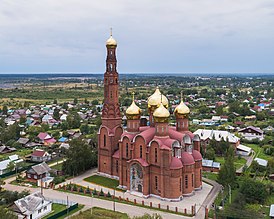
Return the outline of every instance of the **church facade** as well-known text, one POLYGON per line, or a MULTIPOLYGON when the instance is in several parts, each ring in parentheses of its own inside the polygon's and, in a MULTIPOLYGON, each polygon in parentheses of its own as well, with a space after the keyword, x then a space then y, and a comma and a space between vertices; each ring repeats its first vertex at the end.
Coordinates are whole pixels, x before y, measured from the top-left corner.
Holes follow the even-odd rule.
POLYGON ((200 139, 198 135, 195 135, 188 130, 188 117, 190 110, 182 101, 176 108, 174 112, 176 119, 176 126, 169 126, 169 120, 170 114, 168 110, 168 100, 160 91, 158 86, 155 91, 148 99, 149 126, 140 126, 141 109, 135 104, 134 97, 130 107, 126 110, 127 124, 127 128, 123 129, 120 109, 119 104, 119 79, 117 69, 116 51, 117 43, 112 36, 106 42, 107 51, 106 70, 104 77, 104 102, 102 112, 102 124, 98 132, 98 170, 99 174, 118 179, 120 187, 125 189, 130 193, 144 197, 154 196, 167 200, 181 200, 183 196, 192 195, 196 192, 194 191, 202 188, 202 157, 200 153, 200 139))

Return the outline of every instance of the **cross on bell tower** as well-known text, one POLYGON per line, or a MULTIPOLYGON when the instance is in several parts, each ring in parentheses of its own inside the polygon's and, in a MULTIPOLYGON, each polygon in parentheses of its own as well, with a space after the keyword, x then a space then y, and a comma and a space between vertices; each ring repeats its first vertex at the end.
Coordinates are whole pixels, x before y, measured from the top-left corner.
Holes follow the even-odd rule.
POLYGON ((119 102, 119 85, 118 78, 119 80, 117 69, 117 65, 116 52, 117 44, 116 40, 112 37, 112 27, 111 30, 110 37, 106 42, 107 51, 106 66, 106 71, 104 75, 104 101, 102 113, 102 124, 111 129, 119 125, 121 125, 121 118, 119 102))

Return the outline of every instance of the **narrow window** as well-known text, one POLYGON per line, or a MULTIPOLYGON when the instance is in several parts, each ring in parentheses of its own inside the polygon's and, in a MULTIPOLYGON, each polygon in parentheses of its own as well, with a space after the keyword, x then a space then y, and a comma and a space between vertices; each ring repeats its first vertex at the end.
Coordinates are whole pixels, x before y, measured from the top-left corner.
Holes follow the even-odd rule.
POLYGON ((118 173, 118 169, 119 165, 118 164, 118 160, 116 160, 116 173, 118 173))
POLYGON ((155 189, 158 190, 158 178, 159 177, 155 176, 155 189))
POLYGON ((188 186, 188 175, 186 175, 185 178, 185 187, 187 190, 188 186))
POLYGON ((140 158, 142 158, 142 156, 143 150, 142 145, 140 145, 140 158))
POLYGON ((192 174, 192 187, 194 187, 194 174, 192 174))
POLYGON ((112 90, 110 93, 110 98, 112 98, 112 90))
POLYGON ((155 163, 157 163, 158 159, 157 147, 156 149, 155 147, 155 163))
POLYGON ((104 144, 103 144, 105 148, 106 146, 106 135, 104 135, 104 144))
POLYGON ((126 143, 126 156, 128 159, 128 143, 126 143))

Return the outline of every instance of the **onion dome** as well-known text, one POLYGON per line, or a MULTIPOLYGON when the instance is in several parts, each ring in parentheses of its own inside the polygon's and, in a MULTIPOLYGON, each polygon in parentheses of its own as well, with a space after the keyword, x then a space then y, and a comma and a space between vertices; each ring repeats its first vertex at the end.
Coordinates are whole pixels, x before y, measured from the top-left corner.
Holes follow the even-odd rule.
POLYGON ((168 98, 167 100, 166 96, 162 95, 159 89, 159 87, 157 87, 155 91, 148 99, 148 108, 150 109, 154 109, 160 106, 161 103, 163 103, 164 107, 168 108, 168 98))
POLYGON ((133 98, 132 103, 126 111, 127 120, 128 119, 139 119, 141 114, 141 109, 135 104, 134 97, 134 92, 133 94, 133 98))
POLYGON ((181 160, 182 160, 183 165, 193 165, 195 162, 193 156, 187 152, 182 152, 181 160))
POLYGON ((106 42, 106 46, 109 47, 116 47, 117 46, 117 42, 116 41, 112 36, 112 27, 110 30, 110 37, 106 42))
POLYGON ((168 121, 170 114, 168 110, 164 107, 163 103, 160 103, 160 106, 154 111, 153 115, 155 122, 168 122, 168 121))
POLYGON ((172 157, 171 164, 170 165, 170 169, 179 169, 183 167, 183 165, 180 159, 176 157, 172 157))
POLYGON ((193 150, 192 153, 192 155, 195 161, 199 161, 202 160, 202 156, 200 152, 196 150, 193 150))
POLYGON ((181 101, 179 105, 175 108, 174 113, 177 119, 178 118, 183 118, 188 117, 189 113, 190 113, 190 109, 184 104, 182 97, 182 92, 181 95, 181 101))
POLYGON ((107 47, 110 46, 110 47, 115 46, 116 47, 117 46, 117 42, 116 41, 112 36, 112 34, 109 39, 106 41, 106 45, 107 47))

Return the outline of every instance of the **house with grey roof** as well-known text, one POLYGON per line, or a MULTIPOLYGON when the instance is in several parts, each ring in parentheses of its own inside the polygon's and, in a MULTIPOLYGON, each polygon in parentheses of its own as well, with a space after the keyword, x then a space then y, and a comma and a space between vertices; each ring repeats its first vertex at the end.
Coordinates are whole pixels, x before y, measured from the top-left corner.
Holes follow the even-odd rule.
POLYGON ((52 211, 52 201, 48 200, 39 192, 35 192, 35 193, 29 195, 14 202, 14 203, 11 207, 11 208, 15 213, 18 217, 20 219, 36 219, 44 217, 52 211))
POLYGON ((52 169, 44 162, 42 163, 41 163, 31 167, 30 169, 26 171, 26 176, 27 180, 34 182, 37 182, 38 180, 42 180, 42 179, 50 176, 49 171, 52 169))
POLYGON ((263 140, 264 138, 264 134, 262 130, 260 128, 252 126, 248 126, 248 127, 241 129, 238 131, 240 135, 244 137, 245 139, 250 140, 258 139, 259 140, 263 140))

